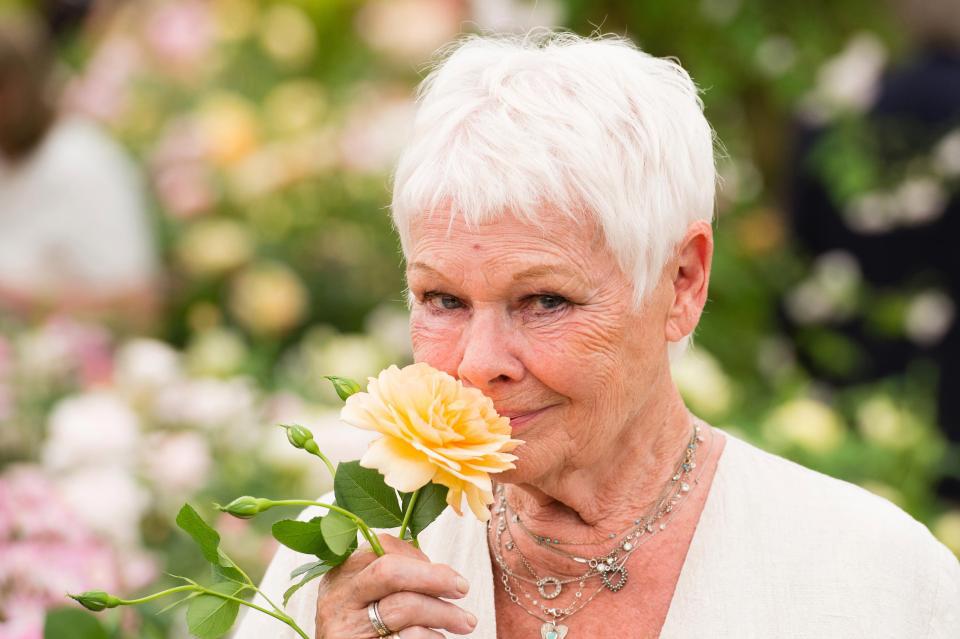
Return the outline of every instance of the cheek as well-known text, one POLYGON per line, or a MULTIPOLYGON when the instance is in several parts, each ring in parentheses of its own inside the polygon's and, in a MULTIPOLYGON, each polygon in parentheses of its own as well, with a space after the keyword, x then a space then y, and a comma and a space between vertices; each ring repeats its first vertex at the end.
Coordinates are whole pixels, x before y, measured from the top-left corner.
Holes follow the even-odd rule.
POLYGON ((443 371, 455 376, 459 363, 459 347, 461 331, 461 327, 455 323, 448 320, 442 320, 431 316, 425 311, 415 310, 410 313, 410 334, 415 362, 423 362, 443 371))
POLYGON ((526 334, 525 361, 529 370, 547 386, 572 399, 592 400, 604 395, 603 389, 616 384, 615 379, 622 367, 622 353, 618 347, 621 341, 621 331, 614 322, 596 315, 584 313, 580 316, 526 334))

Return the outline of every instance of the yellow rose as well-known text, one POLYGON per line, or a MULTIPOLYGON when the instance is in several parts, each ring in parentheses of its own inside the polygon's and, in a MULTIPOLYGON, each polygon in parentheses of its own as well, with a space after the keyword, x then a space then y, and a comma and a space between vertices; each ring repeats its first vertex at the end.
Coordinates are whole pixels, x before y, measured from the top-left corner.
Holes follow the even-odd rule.
POLYGON ((491 400, 476 389, 464 387, 457 379, 422 362, 402 368, 392 366, 382 371, 377 378, 369 378, 368 390, 350 396, 340 414, 343 421, 359 428, 376 431, 384 435, 371 443, 360 461, 361 466, 381 471, 387 484, 403 492, 413 492, 431 481, 448 487, 447 502, 459 515, 464 494, 471 510, 483 522, 489 518, 488 505, 493 503, 492 485, 489 474, 514 468, 515 455, 507 453, 523 442, 511 438, 509 419, 498 415, 491 400))

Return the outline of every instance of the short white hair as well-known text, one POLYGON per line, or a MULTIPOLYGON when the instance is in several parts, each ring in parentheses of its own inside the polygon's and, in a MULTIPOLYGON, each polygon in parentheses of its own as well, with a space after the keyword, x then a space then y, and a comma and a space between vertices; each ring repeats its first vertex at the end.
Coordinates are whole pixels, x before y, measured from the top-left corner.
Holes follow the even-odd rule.
POLYGON ((435 66, 419 87, 412 139, 401 155, 393 180, 392 217, 406 255, 409 249, 410 227, 419 216, 440 211, 453 217, 461 214, 468 224, 489 223, 510 212, 534 224, 547 207, 580 220, 595 219, 624 272, 633 279, 636 306, 642 305, 691 222, 713 219, 716 175, 713 132, 706 120, 696 84, 675 59, 651 57, 625 38, 611 35, 589 37, 537 28, 524 35, 468 35, 441 52, 435 66))

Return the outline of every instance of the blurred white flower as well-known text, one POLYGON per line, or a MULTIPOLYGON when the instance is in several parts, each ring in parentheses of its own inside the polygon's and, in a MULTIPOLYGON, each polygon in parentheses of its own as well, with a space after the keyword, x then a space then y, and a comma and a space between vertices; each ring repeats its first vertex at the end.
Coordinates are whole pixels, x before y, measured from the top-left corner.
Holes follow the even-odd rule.
POLYGON ((114 466, 104 466, 95 468, 86 468, 58 477, 57 482, 59 491, 67 505, 86 526, 114 542, 122 548, 135 548, 140 538, 140 521, 150 502, 148 493, 127 470, 114 466))
POLYGON ((838 54, 827 61, 819 70, 815 90, 804 100, 804 110, 807 116, 816 121, 828 120, 839 112, 860 112, 866 110, 874 101, 878 87, 878 83, 887 58, 886 50, 881 40, 873 33, 861 32, 850 39, 845 48, 838 54))
POLYGON ((554 0, 469 0, 472 21, 480 31, 507 32, 525 32, 532 28, 540 26, 560 25, 565 22, 564 7, 554 0))
POLYGON ((876 395, 866 400, 859 405, 856 412, 857 428, 864 438, 869 442, 875 445, 894 450, 902 450, 916 444, 921 434, 920 427, 914 415, 904 408, 897 405, 888 395, 876 395))
POLYGON ((820 256, 812 264, 810 276, 798 285, 787 294, 785 301, 786 310, 795 321, 801 324, 808 324, 849 317, 856 309, 861 276, 859 264, 853 254, 836 249, 820 256))
POLYGON ((934 221, 943 215, 949 196, 940 182, 929 177, 915 177, 906 180, 900 184, 895 193, 896 200, 899 205, 899 221, 906 226, 922 225, 934 221))
POLYGON ((416 64, 425 61, 434 51, 454 38, 460 32, 460 24, 464 16, 462 4, 455 0, 372 0, 365 4, 357 15, 356 26, 358 34, 372 49, 384 55, 388 59, 398 59, 403 62, 416 64))
POLYGON ((251 385, 247 380, 240 378, 222 380, 206 378, 202 379, 184 380, 166 387, 157 393, 152 408, 152 415, 162 423, 170 425, 201 427, 207 429, 217 429, 229 426, 231 434, 239 434, 242 426, 256 419, 255 396, 251 385))
POLYGON ((933 153, 935 168, 945 177, 955 177, 960 176, 960 128, 956 128, 939 141, 933 153))
POLYGON ((133 463, 139 440, 140 423, 138 417, 128 405, 114 394, 105 391, 73 396, 60 401, 53 410, 49 418, 47 438, 43 445, 42 458, 44 466, 52 471, 61 471, 86 466, 128 466, 133 463))
POLYGON ((856 196, 844 206, 843 217, 846 225, 852 230, 865 235, 885 233, 896 227, 899 214, 899 205, 896 198, 888 193, 871 191, 856 196))
POLYGON ((248 349, 241 335, 235 331, 221 326, 216 326, 197 333, 193 336, 185 354, 187 366, 191 374, 202 377, 210 376, 223 377, 238 373, 248 354, 248 349))
POLYGON ((144 475, 159 494, 169 496, 176 501, 189 497, 202 487, 208 478, 212 463, 209 445, 205 437, 193 431, 151 433, 145 440, 145 445, 142 449, 142 467, 144 475))
POLYGON ((763 433, 767 441, 779 447, 788 447, 795 446, 814 453, 828 453, 841 446, 845 435, 845 427, 839 415, 823 402, 810 398, 799 398, 790 400, 775 408, 765 420, 762 427, 763 433))
POLYGON ((796 62, 797 56, 796 46, 790 37, 780 34, 775 34, 762 39, 755 52, 755 58, 758 68, 767 75, 773 77, 781 76, 793 67, 796 62))
POLYGON ((906 311, 905 324, 905 331, 908 337, 917 344, 928 346, 938 343, 950 329, 955 319, 955 308, 953 300, 943 292, 936 290, 928 290, 916 295, 911 301, 906 311))
POLYGON ((725 24, 731 21, 737 14, 742 6, 742 0, 701 0, 700 5, 700 10, 703 16, 717 24, 725 24))
POLYGON ((409 311, 405 308, 392 304, 380 304, 365 319, 366 332, 386 348, 386 359, 399 364, 401 360, 412 360, 412 348, 409 330, 409 311))
POLYGON ((138 397, 156 390, 177 380, 181 374, 179 355, 171 346, 159 340, 146 338, 136 338, 124 344, 118 352, 115 359, 114 381, 123 392, 138 397))
POLYGON ((709 418, 721 416, 729 410, 733 394, 730 380, 716 359, 702 348, 696 347, 687 350, 685 354, 671 366, 672 376, 682 395, 694 412, 709 418))

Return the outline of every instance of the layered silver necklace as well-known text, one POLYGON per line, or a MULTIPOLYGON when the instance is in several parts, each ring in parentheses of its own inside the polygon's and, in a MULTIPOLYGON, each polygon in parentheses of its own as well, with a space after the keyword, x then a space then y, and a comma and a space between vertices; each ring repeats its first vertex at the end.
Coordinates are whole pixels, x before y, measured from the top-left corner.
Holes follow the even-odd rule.
POLYGON ((595 542, 570 542, 532 532, 517 513, 509 506, 502 484, 496 488, 497 501, 492 513, 496 516, 488 522, 488 530, 495 528, 494 558, 502 573, 500 580, 510 600, 525 612, 541 621, 541 639, 564 639, 569 628, 560 622, 580 611, 605 589, 616 594, 626 585, 628 578, 626 564, 632 554, 654 535, 666 529, 669 521, 692 489, 698 484, 700 471, 691 484, 690 475, 697 466, 696 455, 699 444, 704 441, 700 426, 695 423, 692 435, 658 499, 646 514, 633 520, 631 525, 618 533, 610 533, 608 537, 613 547, 599 555, 588 556, 566 550, 561 547, 595 545, 595 542), (579 577, 566 578, 539 574, 528 558, 519 550, 514 535, 513 526, 538 544, 587 568, 579 577), (560 597, 565 585, 577 583, 577 588, 569 605, 560 607, 547 604, 560 597), (505 558, 507 554, 515 554, 526 575, 511 568, 505 558), (599 576, 601 583, 588 597, 583 597, 587 582, 599 576), (531 595, 524 587, 524 583, 533 586, 540 596, 531 595), (534 609, 529 609, 523 600, 527 601, 534 609))

